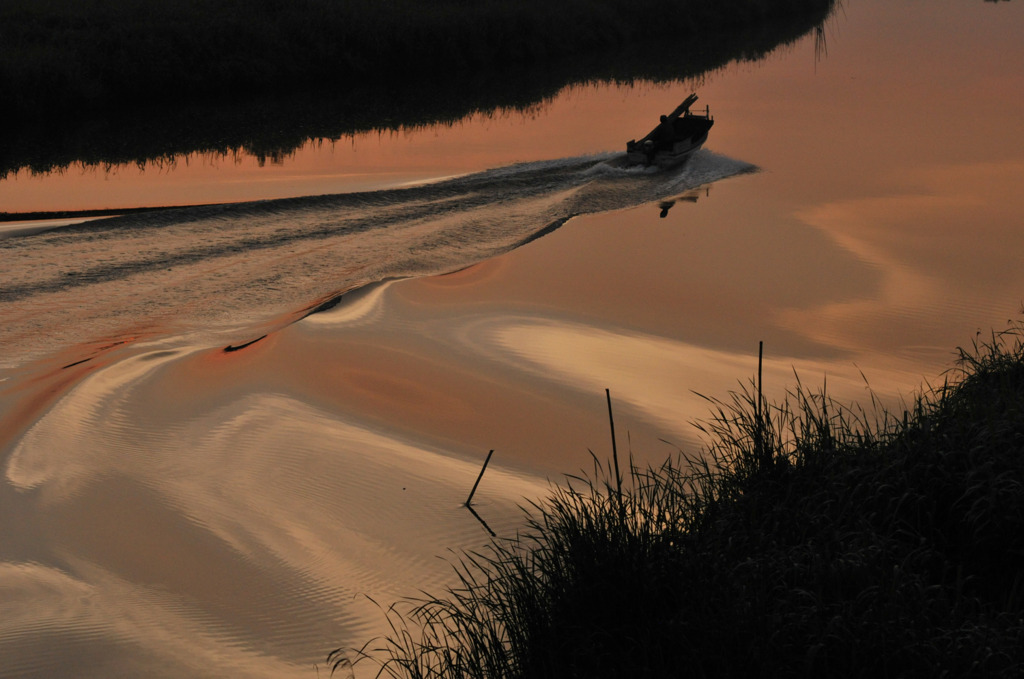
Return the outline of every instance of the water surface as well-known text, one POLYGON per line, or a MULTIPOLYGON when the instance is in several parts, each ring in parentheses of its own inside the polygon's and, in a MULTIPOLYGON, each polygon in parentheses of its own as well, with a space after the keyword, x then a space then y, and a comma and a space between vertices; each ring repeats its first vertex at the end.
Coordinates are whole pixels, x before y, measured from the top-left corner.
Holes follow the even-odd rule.
MULTIPOLYGON (((299 194, 346 194, 137 215, 2 239, 0 419, 0 675, 49 676, 73 665, 80 676, 313 676, 330 648, 360 644, 382 629, 383 619, 366 594, 383 603, 449 582, 448 550, 482 546, 489 534, 461 505, 489 448, 497 451, 474 500, 481 515, 498 535, 511 535, 521 523, 516 505, 610 449, 603 389, 613 394, 621 446, 641 461, 659 461, 676 447, 697 449, 691 421, 708 413, 699 393, 721 397, 755 372, 758 341, 766 344, 765 387, 776 396, 800 379, 846 400, 868 401, 866 382, 890 406, 951 365, 955 347, 1019 318, 1024 291, 1021 178, 1024 174, 1024 15, 1020 3, 871 1, 850 2, 826 28, 827 57, 817 59, 813 36, 762 62, 729 66, 698 84, 717 121, 706 149, 681 171, 655 174, 623 170, 616 162, 626 138, 642 134, 692 87, 576 87, 530 117, 477 118, 458 126, 358 141, 351 148, 311 149, 260 176, 241 166, 238 201, 282 195, 250 181, 295 173, 299 194), (303 163, 339 164, 320 172, 303 163)), ((209 175, 174 200, 156 183, 141 204, 218 202, 233 183, 209 175)), ((128 206, 91 174, 64 208, 128 206)), ((29 210, 60 198, 43 187, 29 210)))

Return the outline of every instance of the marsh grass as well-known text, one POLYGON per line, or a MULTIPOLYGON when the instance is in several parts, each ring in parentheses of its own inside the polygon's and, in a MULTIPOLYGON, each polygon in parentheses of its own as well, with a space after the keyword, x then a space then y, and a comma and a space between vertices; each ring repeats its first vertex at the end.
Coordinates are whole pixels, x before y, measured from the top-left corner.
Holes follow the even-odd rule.
POLYGON ((330 657, 340 667, 352 660, 379 664, 381 673, 394 677, 740 677, 763 676, 860 677, 1019 677, 1024 667, 1024 351, 1020 326, 962 351, 956 368, 901 412, 843 406, 799 383, 782 403, 764 404, 754 381, 724 400, 709 399, 713 414, 700 427, 707 439, 701 456, 678 455, 657 467, 631 467, 620 493, 614 468, 596 462, 592 473, 571 478, 546 501, 530 507, 528 529, 511 539, 494 540, 486 550, 465 555, 456 568, 460 584, 444 595, 403 602, 387 609, 392 633, 356 651, 340 649, 330 657))
POLYGON ((0 84, 8 114, 26 110, 39 114, 41 105, 99 103, 105 99, 169 100, 197 95, 235 97, 245 93, 290 90, 306 86, 349 89, 368 82, 384 80, 389 87, 436 72, 484 72, 512 64, 542 64, 561 56, 611 49, 638 40, 687 37, 725 27, 748 25, 830 7, 832 0, 604 0, 242 0, 6 0, 0 4, 0 84))

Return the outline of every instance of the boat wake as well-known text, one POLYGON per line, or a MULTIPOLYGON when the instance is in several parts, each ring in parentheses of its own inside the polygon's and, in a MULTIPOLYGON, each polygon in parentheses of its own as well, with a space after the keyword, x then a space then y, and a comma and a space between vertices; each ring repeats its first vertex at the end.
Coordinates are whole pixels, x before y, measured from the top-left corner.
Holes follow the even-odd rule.
POLYGON ((695 154, 686 166, 669 172, 625 165, 625 154, 615 153, 520 164, 406 188, 246 203, 171 209, 116 217, 0 240, 0 255, 4 262, 0 295, 0 343, 9 348, 0 361, 0 371, 10 370, 27 361, 82 342, 116 342, 151 334, 249 331, 267 320, 301 316, 348 290, 385 279, 436 274, 463 268, 528 243, 579 215, 623 209, 655 202, 724 178, 754 170, 753 166, 703 150, 695 154))

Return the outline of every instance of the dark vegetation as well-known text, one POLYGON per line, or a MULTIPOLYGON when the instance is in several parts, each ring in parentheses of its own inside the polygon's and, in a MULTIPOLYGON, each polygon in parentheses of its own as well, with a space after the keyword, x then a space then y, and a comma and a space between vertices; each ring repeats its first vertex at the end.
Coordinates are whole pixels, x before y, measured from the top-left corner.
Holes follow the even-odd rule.
POLYGON ((569 83, 599 80, 675 80, 694 77, 734 59, 755 58, 821 24, 835 0, 436 0, 82 0, 6 0, 0 4, 0 99, 12 124, 0 133, 0 177, 24 167, 39 173, 76 162, 107 164, 163 159, 194 151, 228 153, 242 149, 270 159, 286 154, 310 138, 337 139, 352 132, 455 120, 473 111, 534 106, 569 83))
POLYGON ((1019 326, 965 352, 947 381, 898 414, 839 406, 823 394, 797 387, 781 405, 764 403, 755 382, 725 402, 713 401, 714 415, 702 428, 710 442, 701 458, 680 457, 657 468, 633 468, 621 493, 612 465, 561 490, 533 511, 529 532, 513 540, 495 540, 487 552, 467 555, 457 568, 462 584, 444 596, 389 610, 393 634, 363 653, 336 651, 330 658, 340 670, 353 658, 383 663, 384 674, 399 677, 528 677, 532 679, 624 677, 1021 677, 1024 670, 1024 337, 1019 326))

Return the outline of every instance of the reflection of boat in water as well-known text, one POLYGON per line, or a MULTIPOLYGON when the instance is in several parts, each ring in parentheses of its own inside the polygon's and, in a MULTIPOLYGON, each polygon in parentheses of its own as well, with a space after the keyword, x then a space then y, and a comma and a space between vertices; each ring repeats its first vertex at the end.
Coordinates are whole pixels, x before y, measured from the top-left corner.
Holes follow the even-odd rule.
POLYGON ((685 162, 693 152, 700 148, 706 140, 710 129, 714 123, 708 108, 703 114, 690 112, 690 108, 697 99, 697 94, 692 94, 668 116, 662 116, 661 123, 650 133, 640 140, 632 140, 627 143, 627 158, 630 163, 667 168, 678 166, 685 162))
POLYGON ((710 191, 709 185, 702 188, 692 189, 676 197, 659 202, 658 207, 660 210, 660 217, 665 218, 672 207, 678 202, 683 202, 696 203, 701 194, 708 196, 710 191))

